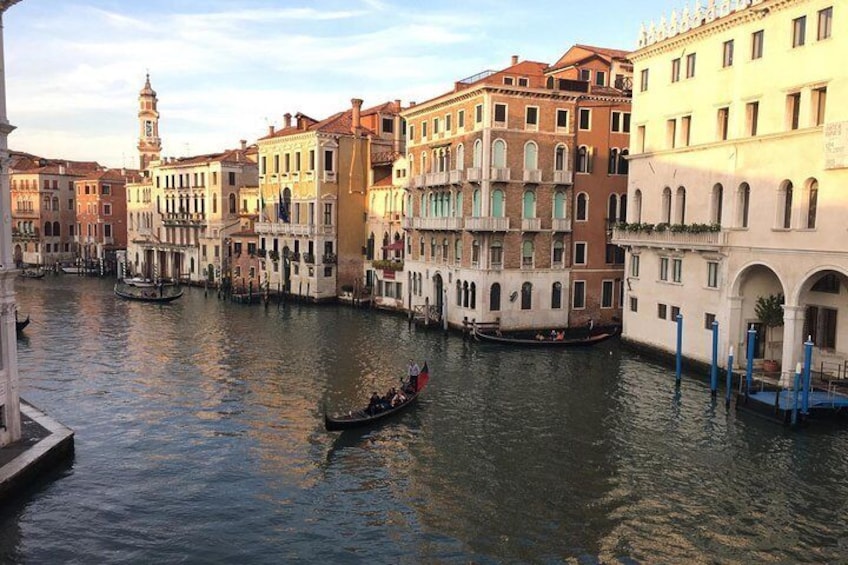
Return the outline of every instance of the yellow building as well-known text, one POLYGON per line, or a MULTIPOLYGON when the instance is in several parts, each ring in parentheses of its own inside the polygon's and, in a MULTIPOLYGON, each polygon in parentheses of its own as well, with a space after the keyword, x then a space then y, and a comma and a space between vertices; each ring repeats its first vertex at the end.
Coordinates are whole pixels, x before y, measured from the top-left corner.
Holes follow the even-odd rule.
POLYGON ((259 162, 259 183, 262 201, 259 221, 256 225, 260 250, 281 257, 279 261, 266 263, 269 284, 272 289, 280 288, 309 300, 319 301, 336 299, 342 291, 342 287, 363 288, 363 252, 366 242, 366 191, 377 170, 391 170, 391 164, 402 149, 398 100, 363 110, 361 100, 353 98, 351 108, 319 121, 300 113, 293 117, 287 113, 282 129, 270 128, 268 135, 258 140, 259 162))
POLYGON ((802 342, 810 335, 816 346, 816 363, 840 363, 848 357, 848 253, 844 243, 846 207, 843 188, 848 182, 848 107, 839 103, 848 93, 848 71, 840 62, 848 50, 848 6, 831 0, 758 0, 743 2, 713 2, 684 11, 642 32, 639 49, 629 56, 634 64, 634 92, 627 225, 616 229, 615 242, 628 248, 627 301, 624 316, 624 338, 670 352, 675 351, 677 314, 684 319, 683 353, 694 360, 710 361, 713 320, 719 323, 720 359, 733 347, 738 361, 746 362, 746 333, 753 326, 756 333, 754 360, 779 359, 787 378, 802 356, 802 342), (755 311, 758 298, 783 295, 783 326, 767 331, 755 311))

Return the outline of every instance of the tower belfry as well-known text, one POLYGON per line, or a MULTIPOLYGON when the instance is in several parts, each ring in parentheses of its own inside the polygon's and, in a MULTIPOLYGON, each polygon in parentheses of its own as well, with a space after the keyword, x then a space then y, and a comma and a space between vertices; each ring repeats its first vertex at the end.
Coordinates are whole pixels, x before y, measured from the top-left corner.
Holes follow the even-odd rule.
POLYGON ((145 84, 139 94, 139 141, 138 146, 140 161, 140 167, 142 171, 147 170, 151 161, 160 160, 161 150, 161 141, 158 128, 159 122, 159 114, 157 110, 158 99, 156 93, 151 86, 148 72, 145 84))

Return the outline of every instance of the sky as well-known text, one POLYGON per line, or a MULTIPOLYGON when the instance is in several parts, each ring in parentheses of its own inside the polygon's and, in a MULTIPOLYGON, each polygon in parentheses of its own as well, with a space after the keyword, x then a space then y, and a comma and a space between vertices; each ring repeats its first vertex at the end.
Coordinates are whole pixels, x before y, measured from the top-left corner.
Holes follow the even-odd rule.
POLYGON ((95 161, 110 167, 138 167, 138 96, 147 72, 158 96, 163 156, 199 155, 237 147, 242 138, 250 143, 267 134, 269 125, 280 127, 284 114, 301 112, 318 120, 349 107, 351 98, 363 98, 365 108, 399 98, 405 107, 410 101, 424 101, 450 90, 454 82, 484 70, 508 67, 513 54, 522 59, 553 63, 571 46, 578 43, 629 50, 635 49, 640 27, 682 8, 680 0, 557 0, 426 0, 202 0, 23 0, 3 15, 8 120, 17 128, 9 137, 9 148, 50 158, 95 161))

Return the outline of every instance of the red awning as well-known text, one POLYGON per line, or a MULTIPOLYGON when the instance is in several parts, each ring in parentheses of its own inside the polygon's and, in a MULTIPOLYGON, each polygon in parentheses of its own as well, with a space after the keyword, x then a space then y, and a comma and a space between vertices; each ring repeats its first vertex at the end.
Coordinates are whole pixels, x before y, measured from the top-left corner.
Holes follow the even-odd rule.
POLYGON ((403 250, 404 246, 404 242, 403 239, 400 239, 388 245, 382 247, 382 249, 392 251, 403 250))

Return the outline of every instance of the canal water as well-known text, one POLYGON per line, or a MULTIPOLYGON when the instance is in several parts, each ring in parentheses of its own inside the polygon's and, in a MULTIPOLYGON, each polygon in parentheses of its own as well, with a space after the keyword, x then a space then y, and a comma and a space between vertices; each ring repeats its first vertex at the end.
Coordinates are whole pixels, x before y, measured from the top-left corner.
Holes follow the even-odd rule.
POLYGON ((466 342, 459 336, 408 328, 405 319, 373 311, 331 306, 243 306, 220 301, 200 289, 189 289, 181 300, 165 306, 127 302, 113 296, 110 281, 63 276, 21 282, 17 290, 20 313, 33 319, 18 347, 23 396, 77 432, 74 463, 0 509, 0 563, 564 563, 835 563, 848 561, 848 426, 797 432, 714 405, 703 380, 689 376, 676 391, 672 372, 620 349, 617 342, 568 351, 515 350, 466 342), (396 420, 373 430, 329 434, 323 430, 322 407, 345 410, 396 384, 410 357, 430 364, 431 381, 418 406, 396 420))

